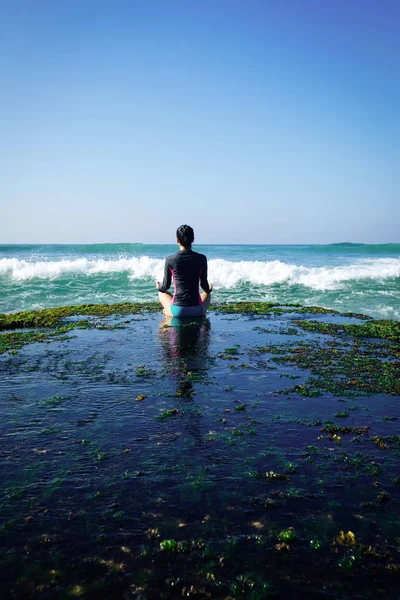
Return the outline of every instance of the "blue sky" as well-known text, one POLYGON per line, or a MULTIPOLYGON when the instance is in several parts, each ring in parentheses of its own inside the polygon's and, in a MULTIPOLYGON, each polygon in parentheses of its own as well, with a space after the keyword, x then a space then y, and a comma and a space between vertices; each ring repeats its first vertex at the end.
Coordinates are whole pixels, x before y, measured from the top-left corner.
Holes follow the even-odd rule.
POLYGON ((197 241, 204 243, 264 243, 399 242, 400 189, 400 4, 393 0, 362 0, 326 2, 318 0, 177 1, 6 0, 0 4, 0 194, 1 217, 0 243, 172 242, 177 225, 188 223, 195 227, 197 241))

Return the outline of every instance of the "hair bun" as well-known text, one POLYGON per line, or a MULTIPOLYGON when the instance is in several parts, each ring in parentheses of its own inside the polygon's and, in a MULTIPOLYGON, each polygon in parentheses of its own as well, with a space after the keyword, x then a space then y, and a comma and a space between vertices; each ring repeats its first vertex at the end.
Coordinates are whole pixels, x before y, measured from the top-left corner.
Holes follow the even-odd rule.
POLYGON ((178 240, 180 244, 186 248, 190 248, 194 240, 194 232, 192 227, 188 225, 184 224, 186 225, 181 225, 177 230, 176 235, 178 240))

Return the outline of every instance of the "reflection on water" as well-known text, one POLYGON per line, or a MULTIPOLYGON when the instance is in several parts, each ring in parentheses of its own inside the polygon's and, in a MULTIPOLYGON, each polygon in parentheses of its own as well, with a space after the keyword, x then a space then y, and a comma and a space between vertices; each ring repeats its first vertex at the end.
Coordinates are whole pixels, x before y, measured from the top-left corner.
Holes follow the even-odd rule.
MULTIPOLYGON (((196 318, 187 318, 165 317, 160 324, 159 333, 160 344, 162 349, 162 358, 165 370, 176 383, 175 396, 185 402, 191 402, 196 392, 194 384, 198 384, 207 377, 209 367, 212 361, 209 351, 211 324, 208 318, 204 317, 196 318)), ((198 450, 205 443, 201 425, 201 412, 197 406, 192 406, 190 411, 186 410, 185 429, 192 438, 198 450)))
POLYGON ((163 359, 166 371, 176 379, 177 385, 176 396, 185 399, 191 399, 194 394, 194 381, 200 381, 206 374, 211 362, 209 351, 211 324, 209 319, 205 317, 197 318, 179 318, 165 317, 160 325, 159 332, 160 343, 163 350, 163 359))

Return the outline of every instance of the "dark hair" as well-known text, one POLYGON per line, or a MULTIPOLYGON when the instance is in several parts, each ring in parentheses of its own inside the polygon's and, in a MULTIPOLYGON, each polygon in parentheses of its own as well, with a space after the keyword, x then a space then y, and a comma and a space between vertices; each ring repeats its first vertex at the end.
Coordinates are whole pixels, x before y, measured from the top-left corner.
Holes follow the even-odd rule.
POLYGON ((177 230, 176 235, 178 240, 180 244, 186 248, 191 248, 191 246, 194 240, 194 232, 192 228, 188 225, 181 225, 177 230))

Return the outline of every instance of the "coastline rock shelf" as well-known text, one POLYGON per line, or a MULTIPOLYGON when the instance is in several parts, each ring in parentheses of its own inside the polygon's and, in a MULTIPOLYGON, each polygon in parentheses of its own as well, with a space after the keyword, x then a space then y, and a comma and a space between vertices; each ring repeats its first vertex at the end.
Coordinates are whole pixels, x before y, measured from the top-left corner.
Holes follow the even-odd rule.
POLYGON ((8 598, 233 598, 259 599, 270 598, 397 598, 400 569, 400 401, 400 324, 322 308, 259 303, 215 305, 206 319, 164 319, 157 304, 123 304, 113 305, 84 305, 0 315, 1 484, 0 561, 3 594, 8 598))

